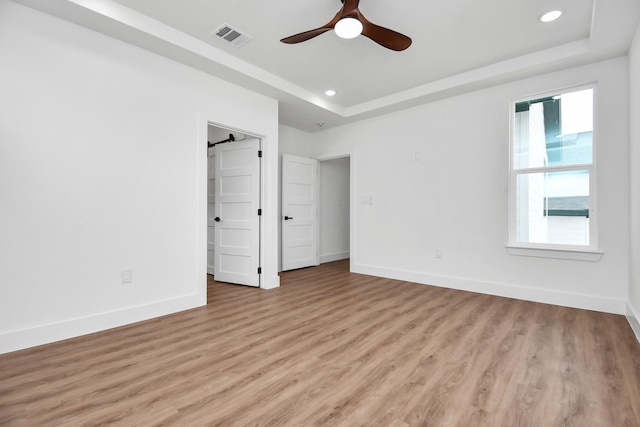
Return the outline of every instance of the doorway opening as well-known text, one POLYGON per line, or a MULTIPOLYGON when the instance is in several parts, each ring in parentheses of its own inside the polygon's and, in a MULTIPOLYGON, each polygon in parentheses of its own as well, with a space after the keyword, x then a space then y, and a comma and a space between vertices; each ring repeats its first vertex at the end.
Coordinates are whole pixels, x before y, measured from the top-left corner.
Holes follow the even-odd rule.
POLYGON ((324 263, 342 260, 351 260, 351 251, 353 215, 351 167, 352 155, 346 154, 318 157, 314 159, 283 154, 282 163, 282 271, 315 266, 324 263))
POLYGON ((346 156, 328 159, 319 159, 320 214, 320 228, 319 251, 321 264, 350 258, 351 236, 350 230, 351 226, 351 187, 350 156, 346 156))

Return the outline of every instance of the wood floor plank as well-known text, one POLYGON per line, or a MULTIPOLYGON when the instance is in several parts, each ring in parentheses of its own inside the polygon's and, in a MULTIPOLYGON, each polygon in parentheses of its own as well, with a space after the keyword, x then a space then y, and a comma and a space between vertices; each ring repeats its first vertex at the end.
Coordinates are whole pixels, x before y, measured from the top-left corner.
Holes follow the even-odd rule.
POLYGON ((640 346, 624 317, 471 293, 349 273, 347 260, 281 274, 281 287, 270 291, 209 281, 208 306, 115 329, 0 356, 0 426, 93 426, 97 425, 178 426, 471 426, 537 427, 542 426, 640 426, 640 346))

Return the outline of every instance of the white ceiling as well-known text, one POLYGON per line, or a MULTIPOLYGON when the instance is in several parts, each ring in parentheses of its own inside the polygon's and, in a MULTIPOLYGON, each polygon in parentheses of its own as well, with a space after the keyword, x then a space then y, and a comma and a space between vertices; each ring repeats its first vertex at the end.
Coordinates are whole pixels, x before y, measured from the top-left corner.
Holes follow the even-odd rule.
POLYGON ((14 0, 132 43, 280 100, 280 122, 307 131, 319 130, 318 122, 326 128, 518 78, 623 55, 628 51, 640 14, 640 2, 636 0, 443 0, 360 0, 360 11, 372 22, 408 35, 414 42, 406 51, 389 51, 363 36, 350 40, 344 40, 329 32, 301 44, 289 45, 278 42, 281 38, 325 25, 343 5, 337 0, 14 0), (253 37, 250 42, 241 47, 230 45, 212 34, 223 22, 253 37), (539 22, 539 16, 554 8, 565 12, 559 20, 546 24, 539 22), (324 95, 326 89, 334 89, 338 93, 332 99, 324 95))

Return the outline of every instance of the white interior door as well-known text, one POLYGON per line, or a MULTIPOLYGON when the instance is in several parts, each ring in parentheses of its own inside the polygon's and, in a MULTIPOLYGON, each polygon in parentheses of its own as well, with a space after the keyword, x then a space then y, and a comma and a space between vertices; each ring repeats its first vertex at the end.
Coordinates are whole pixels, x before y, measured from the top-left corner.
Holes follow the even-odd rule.
POLYGON ((311 159, 284 154, 282 164, 282 264, 283 270, 288 270, 319 265, 318 246, 318 161, 311 159))
POLYGON ((259 212, 260 206, 260 141, 256 138, 247 140, 215 145, 215 247, 214 276, 217 281, 254 286, 259 286, 260 250, 259 252, 260 220, 259 212))
POLYGON ((213 148, 208 148, 208 174, 207 189, 208 193, 207 216, 207 273, 213 275, 215 274, 214 263, 215 265, 215 225, 216 223, 214 219, 216 215, 215 212, 215 157, 213 148))

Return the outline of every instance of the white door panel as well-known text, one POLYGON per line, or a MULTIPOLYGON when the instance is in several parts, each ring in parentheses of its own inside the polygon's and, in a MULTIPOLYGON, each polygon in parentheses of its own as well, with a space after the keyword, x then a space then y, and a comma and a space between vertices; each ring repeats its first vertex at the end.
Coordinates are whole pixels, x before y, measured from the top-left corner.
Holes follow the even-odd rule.
POLYGON ((207 191, 208 195, 207 216, 207 273, 213 275, 215 274, 215 270, 214 266, 215 262, 215 212, 215 158, 213 149, 208 149, 208 174, 207 191))
POLYGON ((260 164, 258 155, 259 149, 259 139, 249 139, 242 141, 215 145, 215 250, 214 277, 218 281, 254 286, 259 286, 259 247, 260 219, 258 212, 260 205, 260 164))
POLYGON ((283 154, 282 169, 283 178, 282 185, 282 258, 283 270, 287 270, 319 265, 318 244, 318 162, 312 159, 283 154))

